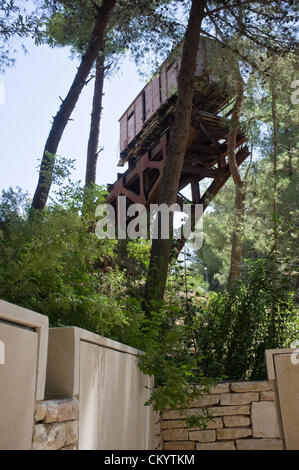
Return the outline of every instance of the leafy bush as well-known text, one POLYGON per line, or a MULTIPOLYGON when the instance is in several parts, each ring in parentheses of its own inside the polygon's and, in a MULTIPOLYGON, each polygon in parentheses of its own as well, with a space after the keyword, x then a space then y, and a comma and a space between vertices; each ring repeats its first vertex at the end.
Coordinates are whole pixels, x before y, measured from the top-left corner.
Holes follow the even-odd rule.
POLYGON ((264 356, 265 349, 289 347, 292 341, 298 337, 298 312, 293 299, 293 293, 288 291, 289 279, 287 274, 278 270, 270 260, 261 259, 254 262, 247 262, 247 272, 244 280, 240 280, 233 290, 214 294, 208 302, 199 308, 194 307, 193 322, 194 333, 196 337, 197 349, 203 358, 201 365, 203 372, 209 376, 224 376, 230 379, 264 379, 266 375, 264 356))
MULTIPOLYGON (((200 398, 204 393, 208 393, 211 386, 215 384, 219 378, 206 378, 202 372, 201 365, 201 357, 194 353, 194 337, 188 323, 183 320, 181 308, 174 303, 169 303, 157 312, 151 311, 151 318, 145 318, 139 332, 140 344, 144 352, 139 355, 139 367, 146 374, 153 376, 156 380, 146 405, 153 404, 155 410, 163 411, 167 406, 173 409, 183 409, 189 406, 190 401, 200 398), (196 386, 200 380, 201 387, 196 386)), ((188 416, 187 421, 188 426, 198 426, 204 429, 211 418, 207 410, 203 410, 201 414, 188 416)))
MULTIPOLYGON (((2 193, 0 204, 0 298, 47 315, 51 326, 73 325, 88 329, 103 335, 112 335, 127 322, 125 302, 122 298, 123 275, 115 269, 112 273, 108 266, 104 273, 98 266, 108 265, 114 256, 115 241, 111 240, 100 240, 89 230, 90 220, 83 217, 80 211, 84 194, 82 188, 68 186, 65 192, 60 190, 60 197, 41 213, 29 215, 28 199, 21 191, 16 192, 11 189, 2 193)), ((105 192, 97 187, 97 201, 102 202, 105 192)))

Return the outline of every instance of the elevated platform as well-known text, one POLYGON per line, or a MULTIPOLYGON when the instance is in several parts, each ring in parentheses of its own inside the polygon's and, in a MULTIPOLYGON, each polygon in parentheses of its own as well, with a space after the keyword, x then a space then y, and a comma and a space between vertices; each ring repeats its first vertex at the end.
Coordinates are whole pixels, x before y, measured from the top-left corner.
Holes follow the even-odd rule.
MULTIPOLYGON (((179 184, 179 192, 183 190, 186 186, 191 185, 192 203, 202 203, 205 209, 230 176, 230 172, 227 157, 227 138, 228 134, 227 119, 195 108, 193 112, 192 123, 179 184), (207 189, 201 195, 199 183, 206 178, 212 179, 207 189)), ((116 182, 108 187, 109 192, 106 201, 117 209, 117 197, 121 195, 128 197, 128 205, 135 203, 140 203, 146 206, 156 202, 163 170, 166 160, 168 139, 169 139, 170 126, 168 126, 145 151, 144 149, 152 136, 149 131, 148 137, 139 140, 138 145, 131 154, 129 160, 129 168, 123 174, 119 174, 116 182)), ((240 129, 237 136, 236 156, 239 166, 249 155, 248 147, 244 145, 247 139, 240 129)), ((182 202, 179 194, 178 194, 178 203, 182 202)), ((155 125, 152 132, 157 132, 155 125)))
MULTIPOLYGON (((126 196, 128 208, 132 203, 139 203, 148 207, 157 201, 162 175, 167 156, 167 146, 175 114, 177 77, 181 58, 177 55, 168 58, 156 75, 139 94, 120 119, 120 157, 118 165, 128 164, 128 169, 123 173, 118 173, 116 182, 108 186, 109 193, 105 201, 118 209, 118 196, 126 196)), ((221 48, 213 41, 202 38, 198 50, 191 126, 180 179, 177 202, 181 207, 183 203, 202 204, 204 211, 231 175, 227 158, 229 128, 228 127, 229 105, 233 99, 233 92, 229 84, 225 84, 225 67, 232 67, 231 63, 222 63, 221 48), (181 193, 189 184, 191 189, 191 200, 186 199, 181 193), (201 192, 200 183, 208 177, 208 182, 201 192)), ((239 129, 237 134, 236 151, 236 158, 239 166, 249 154, 244 133, 239 129)))

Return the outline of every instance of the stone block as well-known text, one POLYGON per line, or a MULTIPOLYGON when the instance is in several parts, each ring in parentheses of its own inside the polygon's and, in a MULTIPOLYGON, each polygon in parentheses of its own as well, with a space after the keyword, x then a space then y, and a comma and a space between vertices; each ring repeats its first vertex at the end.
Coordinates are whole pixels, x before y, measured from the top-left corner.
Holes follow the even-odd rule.
POLYGON ((60 422, 68 421, 73 420, 79 420, 79 404, 76 398, 71 399, 55 400, 48 400, 44 402, 47 407, 47 411, 46 416, 44 420, 45 423, 60 422))
POLYGON ((164 429, 183 428, 187 428, 187 424, 185 420, 183 419, 181 420, 162 420, 161 423, 161 427, 162 431, 164 429))
POLYGON ((74 444, 78 441, 79 433, 79 425, 78 421, 70 421, 66 423, 66 443, 67 445, 74 444))
POLYGON ((215 393, 216 394, 228 393, 229 391, 229 384, 227 383, 221 383, 212 388, 211 389, 210 393, 213 394, 215 393))
POLYGON ((230 384, 230 387, 233 392, 256 392, 273 390, 273 383, 270 381, 243 381, 241 382, 235 382, 230 384))
POLYGON ((56 450, 60 449, 65 445, 66 441, 66 427, 65 423, 54 423, 52 424, 37 424, 35 427, 35 433, 34 433, 32 449, 35 450, 56 450))
POLYGON ((280 434, 275 403, 268 401, 253 403, 251 415, 253 432, 253 437, 258 438, 280 438, 280 434))
POLYGON ((197 443, 196 446, 196 450, 235 450, 235 445, 234 441, 221 441, 221 442, 201 443, 197 443))
POLYGON ((162 426, 161 426, 163 422, 161 418, 160 413, 154 411, 153 416, 153 430, 152 428, 153 435, 152 448, 155 450, 162 450, 162 438, 161 434, 162 426))
POLYGON ((162 439, 165 441, 181 441, 188 440, 188 430, 184 428, 180 428, 182 429, 171 429, 162 431, 162 439))
MULTIPOLYGON (((223 422, 221 417, 216 417, 218 418, 213 418, 209 420, 206 424, 206 429, 213 429, 222 428, 223 426, 223 422)), ((194 427, 189 430, 195 431, 193 430, 203 430, 203 429, 198 427, 194 427)))
POLYGON ((223 418, 224 426, 227 427, 235 427, 250 426, 250 418, 247 416, 235 415, 237 416, 227 416, 223 418))
POLYGON ((252 403, 254 401, 259 401, 259 393, 253 392, 249 393, 233 393, 225 394, 221 395, 220 404, 224 406, 229 405, 227 406, 236 405, 244 405, 252 403))
POLYGON ((205 443, 208 442, 214 442, 216 439, 216 431, 214 430, 204 430, 200 431, 190 431, 189 434, 189 439, 193 441, 197 441, 205 443))
POLYGON ((199 398, 192 400, 189 404, 190 408, 203 407, 211 406, 216 405, 219 403, 219 395, 215 394, 210 394, 212 395, 205 395, 199 398))
POLYGON ((237 451, 238 450, 283 450, 283 445, 281 440, 279 439, 243 439, 239 440, 236 440, 237 451))
POLYGON ((208 408, 209 413, 214 416, 218 416, 237 415, 248 415, 250 414, 250 410, 248 405, 245 405, 241 406, 221 406, 210 408, 208 408))
POLYGON ((244 428, 240 427, 242 428, 228 428, 218 429, 217 432, 217 440, 231 440, 243 438, 248 437, 252 435, 252 429, 250 428, 244 428))
POLYGON ((59 450, 72 450, 70 451, 78 450, 78 448, 76 444, 73 444, 65 446, 64 447, 59 450))
POLYGON ((172 410, 164 410, 162 413, 162 419, 165 420, 178 420, 186 418, 187 415, 186 410, 182 409, 183 410, 170 409, 172 410))
POLYGON ((207 408, 191 408, 185 411, 187 417, 194 416, 199 416, 197 417, 206 416, 207 414, 207 408))
POLYGON ((47 412, 47 406, 44 402, 40 402, 36 410, 34 418, 36 423, 37 422, 43 421, 46 416, 47 412))
POLYGON ((55 423, 48 426, 47 425, 48 437, 48 448, 53 450, 62 448, 65 445, 66 441, 66 427, 65 423, 55 423))
POLYGON ((176 441, 171 441, 169 442, 165 442, 164 446, 164 450, 194 450, 195 448, 195 442, 193 441, 182 441, 174 442, 176 441))
MULTIPOLYGON (((209 394, 217 394, 228 393, 229 391, 229 384, 227 383, 220 383, 211 388, 209 394)), ((195 387, 199 390, 200 390, 204 387, 198 386, 195 387)))
POLYGON ((261 392, 260 393, 260 400, 263 401, 275 401, 275 392, 273 391, 263 391, 261 392))
POLYGON ((34 426, 34 431, 32 449, 35 450, 39 450, 43 449, 46 445, 47 441, 47 432, 46 425, 42 424, 38 424, 34 426))

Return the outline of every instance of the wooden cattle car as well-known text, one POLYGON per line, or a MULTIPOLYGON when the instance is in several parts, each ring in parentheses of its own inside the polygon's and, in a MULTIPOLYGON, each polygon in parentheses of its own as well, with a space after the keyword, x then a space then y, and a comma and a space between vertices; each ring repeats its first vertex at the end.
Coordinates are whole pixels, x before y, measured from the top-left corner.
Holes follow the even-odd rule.
MULTIPOLYGON (((197 63, 190 131, 179 183, 177 202, 181 206, 184 202, 203 205, 204 211, 231 175, 227 157, 229 128, 227 118, 230 112, 224 114, 224 109, 234 96, 229 83, 229 71, 233 65, 233 57, 228 57, 227 53, 223 55, 221 47, 214 41, 202 37, 197 56, 197 63), (185 196, 181 193, 188 185, 191 190, 191 200, 187 201, 185 196), (207 183, 201 186, 201 182, 208 178, 207 183)), ((108 186, 106 202, 114 206, 118 214, 118 196, 126 196, 127 206, 137 202, 148 208, 157 201, 163 171, 167 158, 167 148, 171 127, 175 113, 177 80, 180 63, 180 54, 172 54, 164 63, 157 74, 142 90, 120 119, 120 167, 128 161, 128 168, 123 174, 118 173, 116 182, 108 186)), ((238 128, 236 143, 236 161, 239 166, 249 154, 244 133, 238 128)), ((184 239, 179 247, 183 247, 184 239)))
MULTIPOLYGON (((136 139, 151 122, 157 113, 163 114, 167 105, 173 103, 176 97, 178 75, 180 64, 180 53, 181 47, 178 47, 168 58, 162 65, 155 76, 151 79, 141 91, 123 114, 119 120, 120 126, 120 157, 119 166, 123 165, 129 156, 127 151, 133 148, 136 139)), ((225 69, 229 70, 231 64, 228 58, 224 59, 220 57, 222 49, 220 45, 214 41, 206 38, 201 38, 198 49, 196 73, 197 83, 205 86, 207 91, 212 89, 217 83, 218 101, 216 107, 211 108, 207 99, 201 109, 207 111, 214 112, 218 111, 218 107, 225 104, 229 96, 227 83, 224 83, 225 73, 225 69)))

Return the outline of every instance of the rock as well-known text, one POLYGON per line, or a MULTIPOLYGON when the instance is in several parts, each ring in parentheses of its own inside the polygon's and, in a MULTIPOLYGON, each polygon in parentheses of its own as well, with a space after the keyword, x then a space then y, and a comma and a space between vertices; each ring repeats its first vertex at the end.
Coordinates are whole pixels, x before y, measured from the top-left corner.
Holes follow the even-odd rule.
POLYGON ((223 420, 225 427, 235 427, 250 426, 250 418, 247 416, 235 415, 237 416, 227 416, 223 418, 223 420))
POLYGON ((252 403, 252 412, 251 417, 252 419, 253 437, 258 438, 280 438, 280 434, 277 416, 275 402, 265 401, 264 402, 252 403))
POLYGON ((79 425, 78 421, 70 421, 66 423, 66 444, 68 445, 77 443, 79 436, 79 425))
POLYGON ((165 420, 171 420, 173 419, 178 420, 186 418, 187 415, 186 410, 182 409, 183 410, 164 410, 162 413, 162 419, 165 420))
POLYGON ((70 451, 78 450, 77 445, 73 444, 65 446, 64 447, 59 450, 72 450, 70 451))
MULTIPOLYGON (((158 412, 154 411, 154 417, 153 422, 154 420, 153 427, 153 449, 156 450, 162 450, 162 439, 161 432, 162 426, 161 426, 163 422, 161 419, 160 415, 158 412)), ((172 423, 172 420, 168 422, 172 423)))
MULTIPOLYGON (((209 420, 206 424, 206 429, 213 429, 222 428, 223 426, 223 422, 221 417, 217 417, 219 418, 213 418, 209 420)), ((194 427, 189 430, 195 431, 193 430, 203 430, 203 429, 198 427, 194 427)))
POLYGON ((171 429, 162 431, 162 437, 163 441, 183 441, 188 440, 188 430, 184 428, 180 428, 182 429, 171 429))
POLYGON ((228 393, 230 394, 225 394, 221 395, 220 404, 225 406, 228 405, 245 405, 253 402, 254 401, 259 401, 259 394, 257 393, 228 393))
POLYGON ((208 408, 209 413, 213 415, 213 416, 217 416, 238 415, 248 415, 250 414, 250 410, 248 405, 243 405, 245 406, 221 406, 210 408, 208 408))
POLYGON ((185 411, 187 417, 193 416, 197 416, 201 417, 201 416, 205 417, 207 414, 207 408, 191 408, 185 411))
POLYGON ((229 384, 227 383, 220 383, 211 389, 210 393, 212 394, 216 393, 217 394, 228 393, 229 391, 229 384))
POLYGON ((220 441, 222 442, 204 443, 197 443, 196 446, 196 450, 235 450, 235 445, 234 441, 220 441))
POLYGON ((183 419, 181 420, 162 420, 161 424, 161 428, 162 430, 165 429, 182 428, 186 428, 187 426, 187 424, 185 420, 183 419))
POLYGON ((273 391, 264 391, 260 392, 260 400, 263 401, 274 401, 275 399, 275 392, 273 391))
MULTIPOLYGON (((164 421, 169 420, 183 420, 187 417, 194 416, 206 416, 207 408, 201 407, 203 408, 193 408, 178 410, 164 410, 162 413, 162 418, 164 421)), ((215 409, 213 408, 209 408, 209 410, 215 409)))
POLYGON ((53 450, 62 448, 65 445, 66 441, 66 427, 65 423, 55 423, 48 426, 48 445, 47 445, 49 449, 53 449, 53 450))
POLYGON ((239 440, 236 440, 236 445, 238 450, 283 450, 283 445, 281 440, 279 439, 243 439, 239 440))
POLYGON ((250 436, 252 435, 252 429, 250 428, 225 428, 221 429, 217 429, 217 440, 222 440, 226 439, 231 440, 237 439, 250 436))
POLYGON ((54 400, 48 400, 44 402, 47 407, 47 411, 46 416, 44 420, 45 423, 60 422, 74 420, 79 420, 79 404, 76 398, 72 399, 54 400))
POLYGON ((190 401, 189 406, 191 408, 202 407, 211 406, 215 405, 219 403, 219 395, 213 394, 209 395, 205 395, 197 399, 190 401))
MULTIPOLYGON (((229 391, 229 384, 227 383, 220 383, 213 387, 211 387, 209 394, 217 394, 228 393, 229 391)), ((199 390, 202 390, 204 387, 198 385, 195 387, 199 390)))
POLYGON ((38 422, 43 421, 46 415, 47 411, 47 405, 43 402, 41 402, 38 406, 35 413, 35 417, 34 415, 35 422, 38 422))
POLYGON ((216 440, 216 431, 214 430, 204 430, 200 431, 190 431, 189 434, 189 439, 193 441, 197 441, 206 443, 207 442, 212 442, 216 440))
POLYGON ((33 442, 32 449, 35 450, 41 450, 46 446, 47 442, 47 430, 45 425, 43 424, 36 424, 34 428, 33 442))
POLYGON ((164 450, 194 450, 195 448, 195 442, 193 441, 186 441, 176 442, 173 441, 169 442, 165 442, 164 446, 164 450))
POLYGON ((256 392, 273 390, 273 383, 270 381, 244 381, 242 382, 235 382, 230 384, 231 390, 234 392, 256 392))
POLYGON ((54 423, 52 424, 39 424, 35 426, 35 431, 33 441, 32 450, 56 450, 60 449, 65 445, 66 441, 66 427, 65 423, 54 423))

